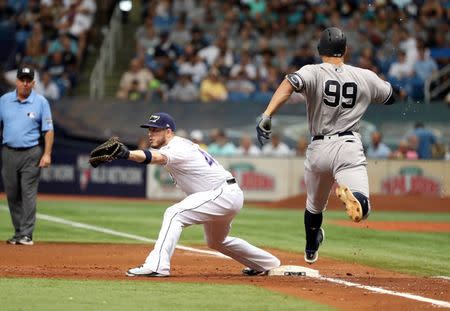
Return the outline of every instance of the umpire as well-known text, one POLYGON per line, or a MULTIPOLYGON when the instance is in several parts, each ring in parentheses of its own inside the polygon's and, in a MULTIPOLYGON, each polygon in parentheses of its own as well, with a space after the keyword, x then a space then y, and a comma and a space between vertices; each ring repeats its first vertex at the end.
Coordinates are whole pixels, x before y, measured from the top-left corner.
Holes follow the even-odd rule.
POLYGON ((36 200, 41 168, 51 165, 51 155, 54 139, 54 135, 51 111, 48 101, 42 96, 36 93, 33 89, 35 83, 34 78, 34 71, 31 67, 23 66, 17 70, 16 90, 5 94, 0 98, 0 120, 3 128, 2 167, 1 171, 12 221, 15 231, 14 236, 7 241, 8 244, 33 245, 33 231, 35 227, 36 213, 36 200), (40 142, 41 133, 43 133, 45 143, 43 149, 40 142))

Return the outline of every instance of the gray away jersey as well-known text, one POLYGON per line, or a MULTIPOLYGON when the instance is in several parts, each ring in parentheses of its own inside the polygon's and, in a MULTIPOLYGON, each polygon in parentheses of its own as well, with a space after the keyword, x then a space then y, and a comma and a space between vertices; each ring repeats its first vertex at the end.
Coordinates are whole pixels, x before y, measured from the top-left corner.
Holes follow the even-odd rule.
POLYGON ((336 66, 329 63, 323 63, 314 65, 306 65, 293 74, 288 75, 287 79, 294 88, 296 92, 300 92, 306 96, 307 114, 309 125, 310 134, 313 136, 318 135, 331 135, 346 131, 359 131, 359 121, 371 102, 385 104, 392 94, 392 88, 389 83, 381 79, 372 71, 348 65, 336 66))

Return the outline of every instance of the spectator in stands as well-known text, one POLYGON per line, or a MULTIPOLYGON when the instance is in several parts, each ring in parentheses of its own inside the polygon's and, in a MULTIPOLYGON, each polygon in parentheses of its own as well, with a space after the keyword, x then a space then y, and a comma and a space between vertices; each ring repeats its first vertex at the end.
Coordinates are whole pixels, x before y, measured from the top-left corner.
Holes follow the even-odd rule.
POLYGON ((234 77, 238 75, 240 71, 244 70, 248 78, 252 80, 256 79, 257 75, 257 72, 256 67, 253 63, 251 59, 251 57, 248 51, 243 50, 241 53, 241 57, 240 62, 236 64, 231 68, 230 75, 232 77, 234 77))
POLYGON ((241 70, 237 75, 233 77, 227 82, 226 86, 228 91, 230 101, 239 101, 244 100, 250 98, 251 94, 255 91, 255 86, 253 82, 248 78, 245 71, 241 70))
MULTIPOLYGON (((404 160, 414 160, 418 159, 418 155, 416 151, 414 150, 414 146, 411 146, 409 142, 406 140, 401 140, 399 143, 398 148, 389 155, 390 160, 391 159, 404 160)), ((412 140, 414 139, 410 139, 410 141, 412 140)))
POLYGON ((303 136, 301 136, 297 141, 295 152, 296 156, 304 157, 306 156, 306 152, 309 144, 309 141, 303 136))
POLYGON ((44 65, 46 59, 47 53, 46 47, 47 41, 42 31, 42 25, 38 22, 33 25, 32 31, 28 39, 27 39, 25 51, 25 56, 26 56, 32 59, 32 61, 40 67, 44 65))
POLYGON ((267 156, 282 157, 292 155, 293 153, 290 149, 287 144, 282 141, 280 133, 275 133, 271 134, 271 138, 270 143, 266 144, 263 146, 262 151, 263 155, 267 156))
POLYGON ((65 52, 63 51, 69 52, 73 55, 75 56, 77 55, 78 47, 77 42, 71 38, 68 34, 62 33, 58 36, 58 37, 50 42, 48 48, 48 54, 52 54, 56 52, 65 52))
POLYGON ((138 101, 144 99, 146 95, 144 92, 140 91, 139 86, 139 81, 137 80, 133 80, 131 84, 131 86, 129 90, 128 89, 127 99, 131 101, 138 101))
POLYGON ((391 64, 388 74, 388 79, 392 84, 396 86, 404 89, 409 96, 412 92, 412 87, 410 83, 411 78, 413 75, 413 68, 411 64, 407 63, 406 58, 406 53, 403 51, 399 51, 397 55, 397 61, 391 64))
POLYGON ((432 75, 437 73, 438 67, 435 61, 430 57, 426 57, 426 50, 424 45, 420 43, 418 50, 418 58, 414 65, 415 78, 414 81, 414 90, 419 91, 419 95, 415 97, 423 98, 423 92, 425 83, 432 75))
POLYGON ((57 85, 52 79, 51 75, 48 72, 44 71, 42 75, 42 95, 46 98, 50 100, 58 100, 60 97, 60 91, 57 85))
POLYGON ((418 57, 417 44, 416 38, 412 36, 406 28, 402 27, 399 32, 400 37, 399 38, 400 42, 399 43, 399 48, 406 53, 405 54, 406 63, 412 68, 418 57))
POLYGON ((128 95, 133 85, 134 80, 138 83, 137 90, 142 94, 146 95, 150 84, 154 77, 148 69, 144 67, 141 60, 137 58, 135 58, 130 61, 129 70, 124 73, 121 78, 119 85, 119 89, 116 96, 123 99, 128 98, 128 95))
POLYGON ((189 43, 191 40, 191 34, 189 30, 188 29, 186 21, 186 12, 182 12, 177 20, 175 25, 173 29, 170 33, 170 41, 177 45, 177 46, 182 47, 189 43))
POLYGON ((194 25, 191 30, 191 39, 190 43, 193 47, 195 52, 196 53, 203 48, 207 46, 208 46, 208 42, 204 36, 203 30, 198 25, 194 25))
POLYGON ((209 73, 207 77, 201 82, 200 89, 200 98, 202 102, 221 101, 225 101, 228 97, 228 92, 224 83, 220 79, 218 70, 216 68, 212 68, 209 73))
POLYGON ((139 58, 144 60, 145 58, 147 64, 147 56, 151 58, 153 53, 154 48, 159 44, 159 37, 156 32, 153 26, 153 20, 150 16, 145 19, 145 24, 137 29, 135 36, 136 40, 136 49, 138 57, 139 58))
POLYGON ((371 135, 371 143, 367 151, 367 156, 368 158, 377 159, 387 159, 391 153, 390 149, 387 145, 382 142, 382 135, 379 131, 374 131, 371 135))
POLYGON ((176 61, 179 56, 179 51, 177 47, 169 40, 169 33, 165 31, 159 35, 160 40, 159 44, 155 48, 152 56, 151 54, 152 60, 149 66, 154 73, 158 72, 158 80, 165 84, 170 88, 175 84, 178 78, 177 73, 176 61))
POLYGON ((214 42, 214 44, 209 45, 205 47, 198 51, 198 55, 202 60, 206 62, 209 67, 213 66, 213 65, 219 56, 223 56, 225 58, 225 62, 231 65, 233 62, 233 55, 232 51, 228 48, 227 43, 227 37, 218 37, 214 42))
POLYGON ((181 56, 178 62, 178 74, 186 74, 190 76, 192 81, 198 85, 199 85, 204 78, 205 78, 208 73, 208 67, 195 52, 192 45, 188 44, 184 49, 184 55, 181 56))
POLYGON ((256 145, 252 142, 251 136, 247 134, 243 134, 240 139, 240 143, 237 149, 236 150, 235 155, 240 156, 260 156, 261 154, 261 149, 256 145))
MULTIPOLYGON (((31 33, 32 28, 30 24, 25 15, 26 14, 22 14, 17 17, 17 22, 15 32, 15 37, 17 52, 20 58, 24 55, 26 47, 26 43, 31 33)), ((0 12, 0 20, 4 23, 6 22, 6 18, 2 18, 2 14, 0 12)), ((0 6, 1 8, 1 3, 0 6)))
POLYGON ((154 77, 150 82, 149 86, 150 96, 153 99, 158 99, 164 101, 164 102, 168 100, 168 94, 170 87, 166 80, 167 76, 166 71, 164 67, 158 67, 154 73, 154 77))
POLYGON ((77 38, 79 47, 78 52, 77 58, 81 59, 87 45, 87 41, 88 33, 93 23, 95 14, 97 10, 96 0, 72 0, 71 4, 75 6, 75 14, 72 19, 68 15, 68 22, 65 28, 69 34, 77 38))
POLYGON ((430 130, 426 128, 422 122, 417 122, 413 131, 412 134, 407 135, 407 138, 414 136, 416 136, 418 140, 417 152, 420 159, 432 159, 432 151, 433 145, 437 144, 437 139, 435 134, 430 130))
POLYGON ((62 52, 56 52, 51 54, 48 59, 43 69, 50 74, 51 78, 58 86, 60 94, 63 94, 71 88, 71 83, 67 73, 67 67, 64 61, 62 52))
POLYGON ((196 84, 192 83, 189 75, 185 74, 180 74, 178 82, 176 82, 174 86, 169 92, 169 98, 176 101, 185 102, 191 102, 195 101, 199 99, 199 90, 196 84))
POLYGON ((199 130, 192 130, 190 134, 190 137, 191 141, 197 144, 204 150, 208 150, 208 147, 204 141, 204 137, 203 133, 199 130))
POLYGON ((406 53, 403 51, 399 51, 397 55, 397 60, 393 63, 389 69, 388 76, 395 79, 399 81, 402 81, 412 76, 413 70, 412 66, 408 63, 406 61, 406 53))
POLYGON ((291 60, 290 65, 292 69, 292 71, 296 71, 306 65, 310 64, 314 64, 315 62, 314 54, 313 53, 307 44, 303 44, 295 53, 291 60))
POLYGON ((225 132, 225 131, 220 129, 217 133, 217 134, 214 141, 208 145, 208 153, 209 153, 214 156, 231 156, 235 154, 236 150, 236 148, 234 144, 230 141, 229 140, 225 132))

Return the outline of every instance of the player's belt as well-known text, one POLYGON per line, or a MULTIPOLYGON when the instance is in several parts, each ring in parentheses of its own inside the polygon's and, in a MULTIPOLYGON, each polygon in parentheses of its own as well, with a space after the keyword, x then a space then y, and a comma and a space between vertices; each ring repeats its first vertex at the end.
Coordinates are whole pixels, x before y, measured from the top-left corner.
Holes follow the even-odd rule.
POLYGON ((33 148, 37 146, 37 145, 29 147, 11 147, 5 144, 6 145, 2 145, 5 147, 11 150, 18 151, 25 151, 33 148))
POLYGON ((231 185, 236 183, 236 179, 235 178, 232 178, 225 181, 228 183, 226 184, 231 185))
MULTIPOLYGON (((351 135, 349 136, 354 136, 353 132, 351 131, 347 131, 339 133, 338 133, 334 135, 329 135, 331 136, 329 137, 334 136, 336 135, 340 137, 342 136, 346 136, 351 135)), ((322 140, 327 136, 323 135, 317 135, 312 138, 312 141, 318 140, 322 140)))

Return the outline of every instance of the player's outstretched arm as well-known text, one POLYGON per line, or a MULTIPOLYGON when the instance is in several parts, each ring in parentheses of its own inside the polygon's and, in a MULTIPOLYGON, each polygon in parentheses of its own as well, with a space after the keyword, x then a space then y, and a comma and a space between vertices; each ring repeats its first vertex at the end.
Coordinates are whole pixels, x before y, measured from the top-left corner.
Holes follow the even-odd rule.
POLYGON ((271 116, 286 102, 294 91, 294 89, 290 82, 286 79, 284 79, 279 86, 272 97, 265 111, 264 110, 264 115, 271 116))
POLYGON ((132 150, 129 155, 128 160, 143 164, 156 164, 165 165, 167 162, 167 157, 158 152, 153 150, 152 151, 148 150, 132 150))

